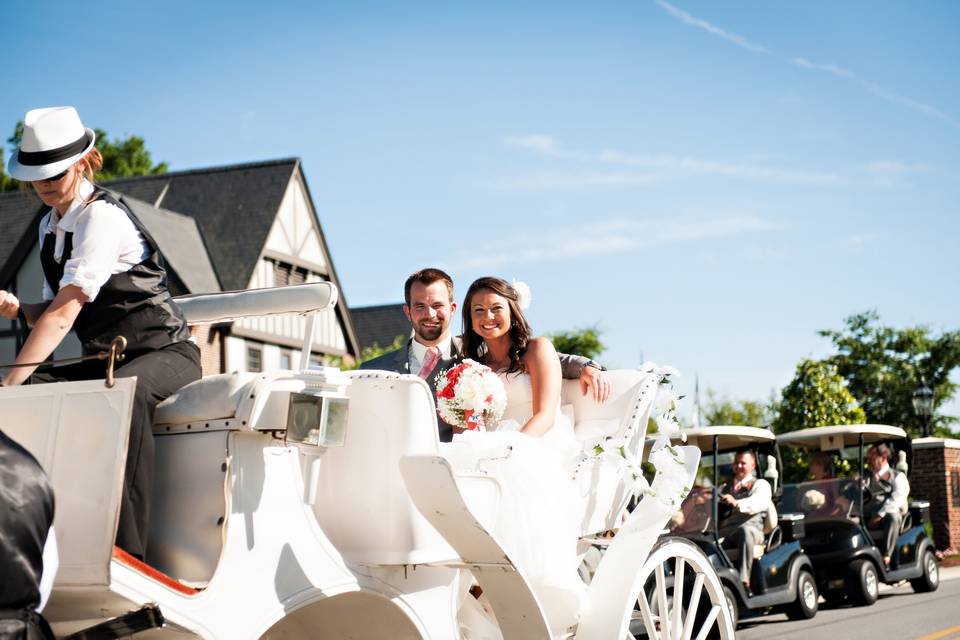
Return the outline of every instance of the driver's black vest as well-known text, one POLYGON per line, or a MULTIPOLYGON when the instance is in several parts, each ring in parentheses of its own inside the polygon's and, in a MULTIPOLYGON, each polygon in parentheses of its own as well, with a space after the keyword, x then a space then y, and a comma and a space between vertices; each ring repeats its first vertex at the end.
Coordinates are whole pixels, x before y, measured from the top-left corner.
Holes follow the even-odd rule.
POLYGON ((44 626, 35 610, 40 603, 39 583, 43 569, 42 560, 44 547, 54 516, 54 497, 48 478, 32 455, 0 430, 0 529, 0 633, 0 637, 27 638, 39 637, 35 631, 44 626))
MULTIPOLYGON (((74 328, 87 355, 110 349, 110 342, 117 336, 126 337, 128 344, 126 351, 131 357, 189 339, 189 329, 180 309, 173 301, 167 287, 167 276, 157 244, 147 230, 127 206, 101 189, 96 189, 88 202, 101 200, 116 206, 125 213, 141 234, 149 250, 149 256, 126 272, 114 274, 102 285, 95 299, 84 304, 74 324, 74 328)), ((65 233, 63 254, 59 263, 54 258, 56 235, 49 233, 44 236, 41 248, 41 263, 46 281, 54 293, 58 292, 65 265, 72 253, 74 233, 65 233)))
POLYGON ((869 505, 864 509, 870 512, 878 512, 883 508, 886 501, 892 498, 894 492, 896 475, 900 473, 891 467, 887 467, 889 468, 887 479, 877 478, 875 473, 871 472, 868 478, 867 487, 871 496, 869 505))

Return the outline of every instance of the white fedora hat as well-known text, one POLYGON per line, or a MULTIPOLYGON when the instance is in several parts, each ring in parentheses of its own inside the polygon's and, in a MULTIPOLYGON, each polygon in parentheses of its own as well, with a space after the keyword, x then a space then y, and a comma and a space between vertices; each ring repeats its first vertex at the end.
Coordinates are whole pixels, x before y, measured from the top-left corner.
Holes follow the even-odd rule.
POLYGON ((20 181, 39 181, 58 175, 77 161, 93 148, 95 140, 94 130, 84 127, 74 107, 52 107, 31 110, 25 115, 23 134, 18 152, 12 154, 7 164, 7 174, 20 181))

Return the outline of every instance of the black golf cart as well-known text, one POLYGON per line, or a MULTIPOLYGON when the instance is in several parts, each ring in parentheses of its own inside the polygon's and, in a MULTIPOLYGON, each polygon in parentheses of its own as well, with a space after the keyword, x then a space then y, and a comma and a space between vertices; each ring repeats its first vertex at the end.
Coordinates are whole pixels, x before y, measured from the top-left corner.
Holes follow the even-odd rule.
POLYGON ((732 464, 737 451, 752 450, 759 465, 755 473, 771 482, 774 496, 778 494, 778 471, 780 464, 775 435, 767 429, 739 426, 711 426, 684 430, 680 433, 687 438, 685 443, 699 447, 702 453, 699 479, 673 519, 670 533, 691 540, 706 554, 716 568, 735 621, 742 617, 774 611, 783 611, 792 619, 805 619, 815 617, 818 606, 818 593, 811 562, 798 540, 803 536, 804 515, 783 513, 777 519, 775 511, 768 515, 763 543, 756 548, 750 579, 751 590, 745 589, 738 567, 731 559, 720 535, 720 523, 724 509, 714 488, 732 475, 732 464))
POLYGON ((933 544, 924 527, 930 520, 929 501, 913 501, 904 515, 889 566, 885 564, 878 543, 883 533, 867 528, 863 514, 871 499, 862 479, 865 446, 886 443, 896 454, 891 464, 903 473, 908 471, 911 459, 910 440, 902 429, 890 426, 862 424, 811 428, 779 435, 777 439, 781 447, 800 447, 808 454, 818 451, 827 452, 835 462, 852 467, 852 477, 824 479, 784 485, 781 497, 781 508, 803 513, 806 517, 805 533, 800 537, 803 547, 812 560, 818 586, 827 601, 833 603, 848 602, 858 605, 870 605, 877 600, 879 582, 894 584, 907 579, 916 592, 935 591, 939 584, 939 572, 933 544))

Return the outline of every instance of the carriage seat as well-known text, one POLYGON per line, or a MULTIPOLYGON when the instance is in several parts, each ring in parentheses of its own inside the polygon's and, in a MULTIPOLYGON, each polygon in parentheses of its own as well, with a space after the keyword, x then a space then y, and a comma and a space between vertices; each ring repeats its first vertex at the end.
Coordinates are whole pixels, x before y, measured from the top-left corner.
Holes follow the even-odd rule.
POLYGON ((247 397, 257 378, 257 373, 228 373, 208 376, 188 384, 156 406, 154 424, 179 425, 212 420, 231 418, 236 415, 240 402, 247 397))
POLYGON ((655 385, 654 376, 637 370, 626 369, 608 371, 603 374, 611 385, 611 393, 609 399, 603 405, 598 405, 590 395, 584 396, 581 392, 579 380, 563 380, 561 392, 561 405, 568 417, 572 417, 575 433, 580 441, 586 443, 595 443, 607 437, 620 437, 636 416, 637 402, 640 388, 646 380, 655 385))

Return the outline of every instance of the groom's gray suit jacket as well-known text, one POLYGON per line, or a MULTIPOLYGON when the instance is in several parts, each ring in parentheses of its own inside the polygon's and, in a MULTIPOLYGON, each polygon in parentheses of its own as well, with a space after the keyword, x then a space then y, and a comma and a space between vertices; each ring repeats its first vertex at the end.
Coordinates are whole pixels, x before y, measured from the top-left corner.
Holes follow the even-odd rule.
MULTIPOLYGON (((409 360, 409 352, 413 337, 404 342, 401 348, 365 362, 360 365, 360 369, 392 371, 403 374, 416 373, 410 371, 409 360)), ((463 346, 461 337, 452 337, 451 346, 451 358, 439 361, 433 372, 426 380, 435 398, 438 384, 445 372, 460 362, 463 358, 462 350, 463 346)), ((567 379, 578 379, 583 369, 591 361, 581 356, 562 354, 558 354, 560 359, 562 376, 567 379)), ((443 442, 451 442, 453 434, 452 427, 438 417, 439 440, 443 442)))

